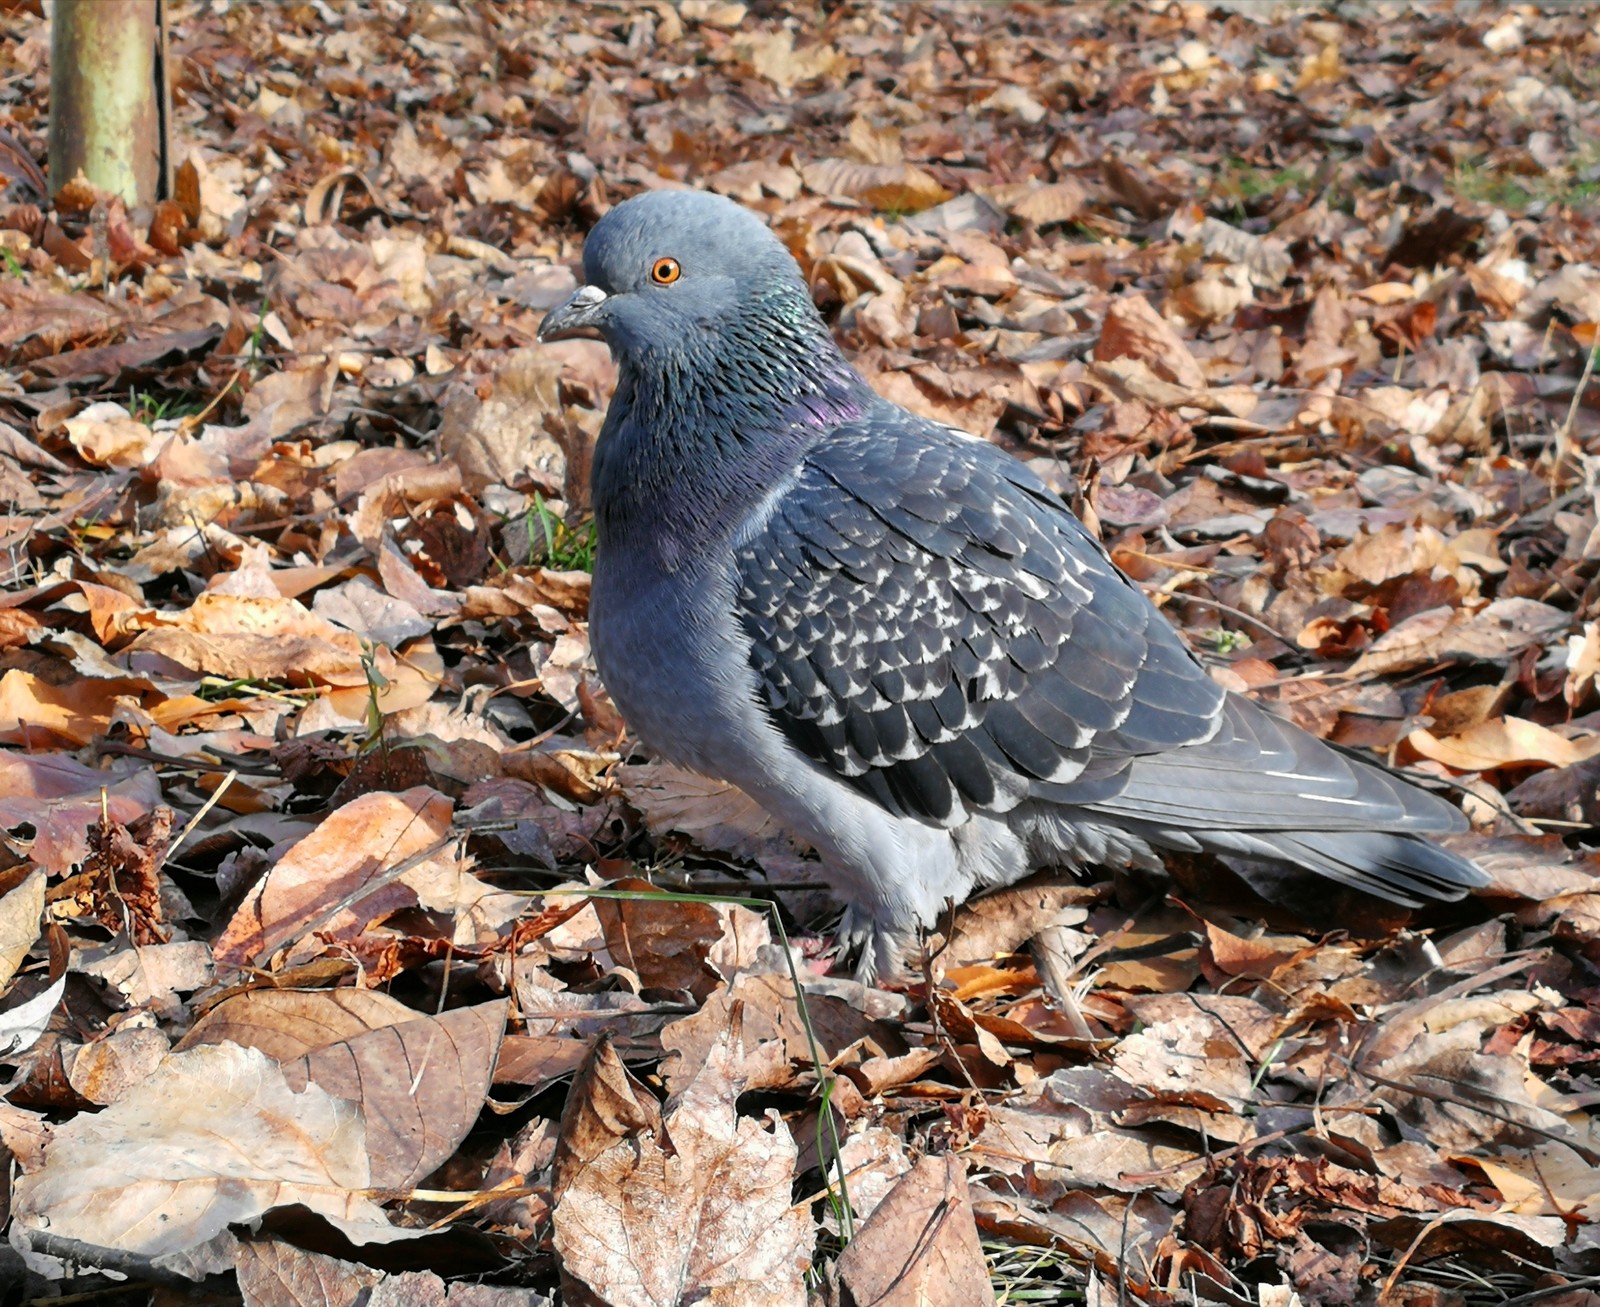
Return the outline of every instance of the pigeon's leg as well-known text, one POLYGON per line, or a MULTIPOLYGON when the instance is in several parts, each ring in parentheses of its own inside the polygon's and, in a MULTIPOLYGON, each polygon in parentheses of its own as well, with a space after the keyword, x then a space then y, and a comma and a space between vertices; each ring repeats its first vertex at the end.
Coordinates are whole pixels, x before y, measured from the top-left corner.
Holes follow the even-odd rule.
POLYGON ((877 933, 870 910, 854 903, 846 907, 835 935, 837 942, 839 961, 845 964, 852 956, 856 959, 852 975, 857 982, 870 986, 875 983, 879 975, 877 933))

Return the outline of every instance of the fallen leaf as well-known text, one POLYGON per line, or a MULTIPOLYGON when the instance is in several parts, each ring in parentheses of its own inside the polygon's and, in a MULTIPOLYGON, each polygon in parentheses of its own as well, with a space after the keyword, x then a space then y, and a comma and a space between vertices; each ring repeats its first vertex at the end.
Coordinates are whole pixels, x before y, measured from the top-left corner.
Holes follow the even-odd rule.
POLYGON ((14 881, 0 899, 0 992, 4 991, 38 938, 45 904, 46 876, 43 870, 35 869, 18 882, 14 881))
POLYGON ((723 1038, 696 1076, 663 1114, 659 1132, 638 1127, 575 1170, 562 1192, 554 1214, 554 1245, 566 1271, 614 1307, 667 1307, 695 1297, 757 1307, 803 1307, 806 1301, 803 1274, 810 1261, 811 1227, 805 1213, 790 1206, 797 1148, 776 1112, 763 1122, 738 1116, 736 1106, 743 1047, 736 1010, 723 1038))
POLYGON ((970 1307, 996 1300, 974 1219, 966 1181, 966 1167, 958 1156, 922 1157, 878 1205, 853 1238, 837 1264, 838 1279, 855 1302, 887 1307, 970 1307))
POLYGON ((445 1012, 436 1017, 420 1016, 323 1045, 282 1066, 286 1084, 295 1092, 309 1084, 359 1104, 365 1120, 372 1186, 402 1190, 418 1184, 455 1153, 478 1117, 487 1094, 506 1023, 507 1002, 500 1000, 445 1012))
POLYGON ((169 1056, 154 1073, 99 1114, 82 1114, 57 1127, 40 1169, 17 1180, 13 1210, 19 1235, 42 1234, 151 1257, 200 1251, 218 1241, 225 1252, 227 1226, 252 1220, 277 1207, 299 1203, 359 1239, 393 1228, 363 1192, 371 1181, 360 1110, 312 1085, 299 1094, 290 1090, 279 1067, 260 1052, 222 1043, 169 1056))
POLYGON ((1600 735, 1570 739, 1548 728, 1523 719, 1508 717, 1482 723, 1448 739, 1439 739, 1426 730, 1417 730, 1405 737, 1405 744, 1419 755, 1444 764, 1458 771, 1480 771, 1509 766, 1516 767, 1541 766, 1568 767, 1600 754, 1600 735))
POLYGON ((214 945, 219 966, 243 967, 315 928, 335 934, 357 932, 367 923, 416 902, 416 892, 405 882, 406 864, 417 858, 416 872, 426 871, 431 861, 452 872, 455 858, 443 845, 452 814, 452 802, 429 789, 414 789, 399 795, 376 793, 364 795, 338 809, 288 852, 240 906, 214 945))

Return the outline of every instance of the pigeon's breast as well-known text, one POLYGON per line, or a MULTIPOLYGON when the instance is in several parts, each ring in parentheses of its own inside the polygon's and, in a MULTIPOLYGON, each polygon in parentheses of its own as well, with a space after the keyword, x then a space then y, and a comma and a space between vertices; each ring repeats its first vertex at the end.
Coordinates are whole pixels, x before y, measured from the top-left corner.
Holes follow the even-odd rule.
POLYGON ((749 743, 759 727, 747 636, 727 618, 732 602, 732 577, 708 562, 666 574, 629 549, 614 549, 597 558, 590 604, 591 644, 601 678, 631 730, 654 754, 710 775, 727 775, 730 753, 749 743))

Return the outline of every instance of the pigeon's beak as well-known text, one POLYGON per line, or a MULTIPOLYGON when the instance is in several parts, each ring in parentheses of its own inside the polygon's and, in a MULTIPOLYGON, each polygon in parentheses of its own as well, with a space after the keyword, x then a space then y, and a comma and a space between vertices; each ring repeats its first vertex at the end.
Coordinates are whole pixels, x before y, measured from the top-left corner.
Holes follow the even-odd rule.
POLYGON ((605 291, 594 285, 583 285, 574 294, 547 314, 538 329, 538 338, 542 341, 553 341, 586 334, 598 328, 600 313, 608 297, 605 291))

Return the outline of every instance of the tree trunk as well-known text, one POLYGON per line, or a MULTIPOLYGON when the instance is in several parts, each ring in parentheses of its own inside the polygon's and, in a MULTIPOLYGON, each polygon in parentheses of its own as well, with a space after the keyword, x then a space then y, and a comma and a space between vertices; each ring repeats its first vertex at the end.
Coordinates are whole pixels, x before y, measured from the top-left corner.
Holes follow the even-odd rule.
POLYGON ((165 99, 160 0, 55 0, 52 14, 49 129, 49 183, 56 194, 81 171, 90 183, 123 199, 130 209, 149 206, 165 194, 165 99))

